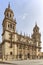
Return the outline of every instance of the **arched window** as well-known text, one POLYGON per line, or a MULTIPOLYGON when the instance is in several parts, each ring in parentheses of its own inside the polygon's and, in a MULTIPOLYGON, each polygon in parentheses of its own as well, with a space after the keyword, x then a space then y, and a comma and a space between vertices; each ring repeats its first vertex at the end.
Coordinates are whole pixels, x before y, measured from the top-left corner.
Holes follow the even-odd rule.
POLYGON ((12 52, 10 52, 10 55, 12 55, 12 52))
POLYGON ((9 25, 8 23, 8 27, 9 29, 9 25))
POLYGON ((12 24, 10 24, 10 28, 12 28, 12 24))
POLYGON ((11 18, 11 13, 10 16, 11 18))
POLYGON ((8 18, 8 14, 7 12, 7 16, 8 18))

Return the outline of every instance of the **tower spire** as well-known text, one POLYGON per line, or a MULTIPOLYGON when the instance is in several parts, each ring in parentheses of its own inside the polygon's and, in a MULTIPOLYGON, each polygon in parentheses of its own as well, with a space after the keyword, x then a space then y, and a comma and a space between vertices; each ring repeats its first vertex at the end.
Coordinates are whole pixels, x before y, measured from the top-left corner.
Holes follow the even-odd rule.
POLYGON ((35 25, 37 25, 37 21, 36 20, 35 25))
POLYGON ((9 1, 8 8, 10 8, 10 3, 9 1))

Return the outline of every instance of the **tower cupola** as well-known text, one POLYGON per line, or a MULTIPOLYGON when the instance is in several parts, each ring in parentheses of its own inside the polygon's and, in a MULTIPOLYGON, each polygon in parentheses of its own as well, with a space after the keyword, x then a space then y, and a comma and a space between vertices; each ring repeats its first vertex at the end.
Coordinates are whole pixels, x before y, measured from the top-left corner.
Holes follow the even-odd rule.
POLYGON ((33 27, 33 32, 36 33, 40 32, 39 31, 39 27, 38 27, 36 22, 34 29, 33 27))
POLYGON ((5 17, 5 18, 12 19, 13 19, 14 15, 14 14, 11 8, 10 7, 10 2, 8 5, 8 9, 7 7, 4 13, 5 17))

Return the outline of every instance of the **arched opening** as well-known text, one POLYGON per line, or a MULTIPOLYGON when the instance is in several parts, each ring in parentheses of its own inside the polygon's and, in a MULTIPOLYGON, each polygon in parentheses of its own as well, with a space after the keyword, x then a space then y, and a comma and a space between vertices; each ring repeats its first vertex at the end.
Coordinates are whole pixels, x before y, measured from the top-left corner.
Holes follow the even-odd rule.
POLYGON ((7 12, 7 16, 8 18, 8 14, 7 12))
POLYGON ((22 58, 22 54, 19 54, 19 58, 22 58))
POLYGON ((30 54, 29 53, 27 54, 28 58, 30 58, 30 54))
POLYGON ((12 52, 10 52, 10 55, 12 55, 12 52))
POLYGON ((11 13, 10 16, 11 18, 11 13))

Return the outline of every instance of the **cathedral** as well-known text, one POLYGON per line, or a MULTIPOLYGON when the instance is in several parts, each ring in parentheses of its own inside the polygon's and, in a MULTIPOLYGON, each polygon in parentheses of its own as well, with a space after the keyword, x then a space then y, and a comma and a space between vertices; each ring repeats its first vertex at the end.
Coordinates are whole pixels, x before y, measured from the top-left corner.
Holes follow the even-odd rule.
POLYGON ((24 34, 25 35, 19 34, 16 32, 16 23, 17 25, 16 20, 14 17, 14 14, 10 6, 10 4, 8 4, 8 6, 5 10, 4 14, 4 18, 2 24, 3 29, 2 34, 2 43, 0 45, 0 58, 3 60, 20 60, 33 59, 40 59, 41 58, 40 54, 41 50, 41 35, 39 31, 39 27, 38 27, 36 23, 33 29, 33 32, 31 36, 32 37, 29 36, 27 36, 24 34))

